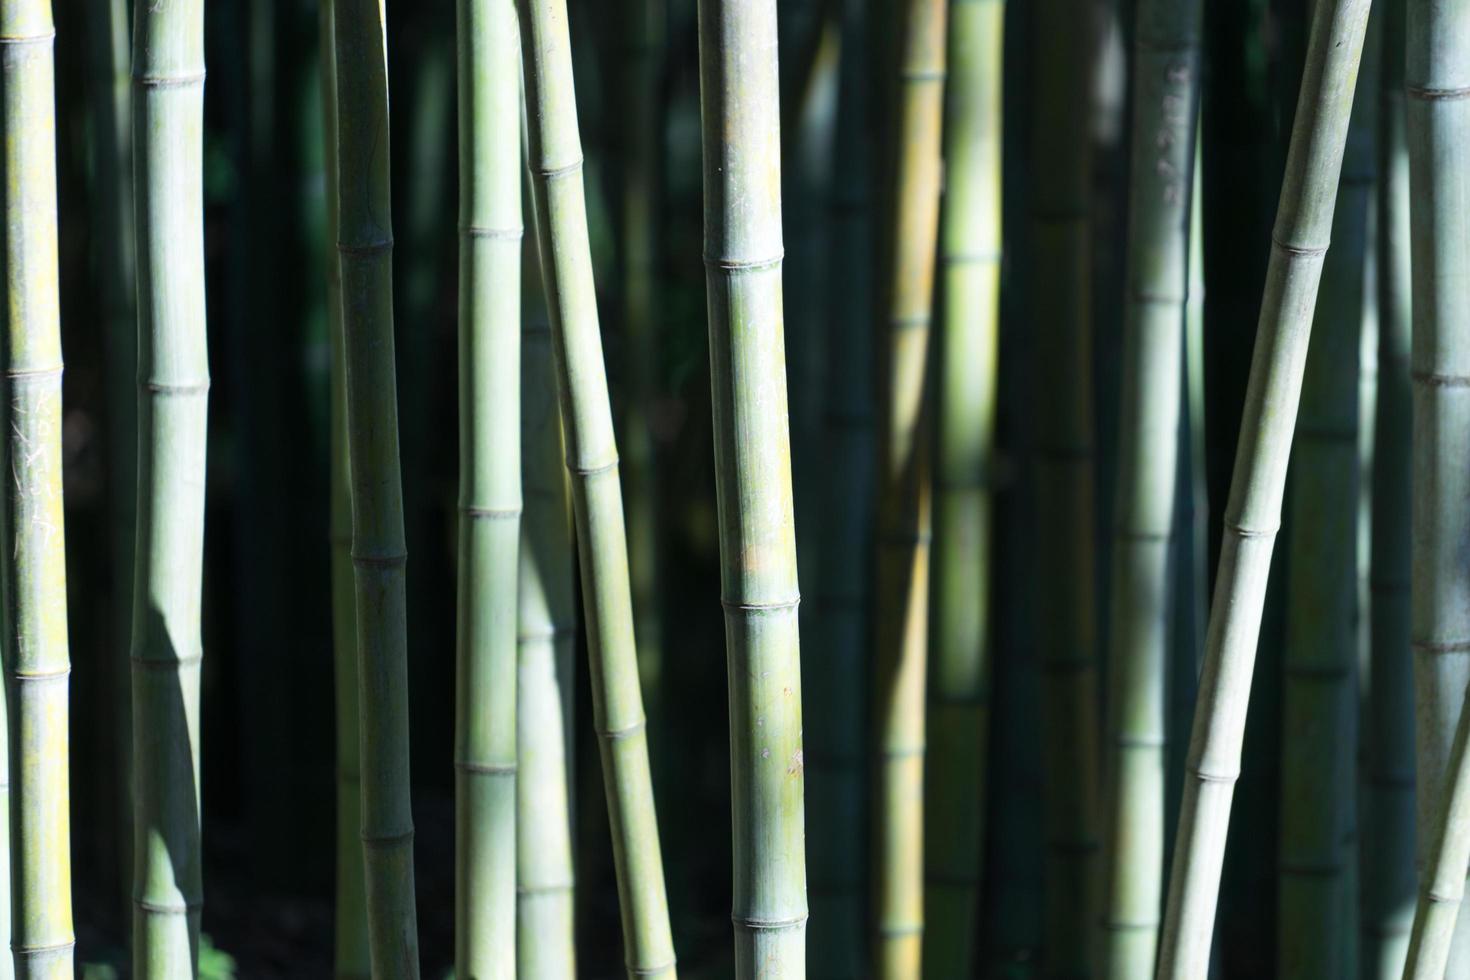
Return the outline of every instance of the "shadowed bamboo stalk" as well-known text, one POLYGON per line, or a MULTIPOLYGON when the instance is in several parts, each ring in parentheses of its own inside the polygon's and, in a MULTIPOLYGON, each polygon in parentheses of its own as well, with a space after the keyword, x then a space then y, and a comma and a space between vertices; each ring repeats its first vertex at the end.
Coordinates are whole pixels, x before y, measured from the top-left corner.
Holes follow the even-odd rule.
POLYGON ((6 318, 3 354, 3 468, 9 479, 0 484, 3 600, 3 650, 8 700, 9 809, 10 875, 0 888, 10 890, 10 938, 16 976, 66 979, 74 976, 71 884, 68 719, 69 661, 62 475, 62 362, 58 271, 54 30, 50 0, 3 0, 0 4, 0 126, 4 136, 3 171, 6 318))
POLYGON ((135 3, 133 48, 136 238, 138 270, 138 497, 132 640, 132 693, 134 781, 134 871, 133 966, 138 978, 186 977, 197 970, 198 934, 203 898, 200 848, 199 693, 202 647, 200 622, 208 376, 203 235, 202 150, 204 67, 204 5, 202 0, 184 0, 169 4, 135 3))
POLYGON ((944 145, 946 183, 942 205, 940 251, 942 302, 938 342, 934 574, 930 613, 932 618, 928 732, 931 773, 925 784, 925 918, 928 931, 924 973, 937 979, 972 975, 984 829, 986 759, 990 690, 990 631, 991 484, 994 469, 1001 248, 1001 167, 1004 0, 950 0, 944 145))
POLYGON ((783 333, 779 91, 775 0, 700 0, 698 7, 704 178, 704 250, 709 327, 721 576, 728 663, 733 824, 735 969, 736 977, 804 976, 807 914, 804 839, 804 791, 797 574, 783 333))
POLYGON ((455 974, 475 978, 512 978, 516 975, 517 626, 517 584, 521 510, 520 427, 521 241, 520 52, 515 0, 458 0, 459 237, 459 350, 460 466, 456 699, 456 847, 455 974))
POLYGON ((1158 968, 1159 980, 1196 980, 1207 973, 1231 801, 1239 771, 1245 719, 1271 554, 1280 517, 1286 472, 1323 257, 1326 251, 1368 12, 1367 0, 1325 0, 1316 10, 1278 210, 1232 482, 1190 749, 1158 968))
POLYGON ((1134 50, 1132 161, 1113 564, 1109 719, 1108 830, 1105 838, 1101 973, 1114 978, 1149 977, 1154 969, 1163 891, 1169 659, 1176 636, 1172 629, 1176 580, 1171 581, 1184 387, 1183 343, 1189 297, 1191 205, 1200 78, 1199 53, 1202 7, 1194 0, 1179 3, 1142 0, 1137 5, 1134 50))
POLYGON ((893 151, 888 168, 884 222, 888 236, 879 273, 880 303, 888 336, 881 369, 882 436, 878 480, 877 546, 876 673, 873 691, 873 749, 877 754, 874 831, 877 876, 872 902, 876 920, 874 975, 880 978, 914 977, 920 972, 923 928, 923 788, 931 490, 928 427, 928 356, 939 203, 947 3, 943 0, 905 0, 895 11, 899 18, 894 85, 893 151))
POLYGON ((352 505, 354 584, 358 651, 361 782, 361 825, 372 975, 417 978, 419 969, 410 799, 405 574, 407 555, 404 535, 394 356, 386 39, 382 0, 334 0, 334 35, 337 75, 337 116, 338 244, 344 344, 347 437, 352 505))
POLYGON ((638 673, 618 461, 600 337, 587 226, 580 143, 565 0, 518 0, 522 28, 524 77, 528 112, 529 167, 532 172, 538 243, 548 303, 581 560, 579 564, 588 638, 594 720, 601 754, 622 915, 625 963, 630 975, 672 977, 676 971, 648 755, 647 733, 638 673))

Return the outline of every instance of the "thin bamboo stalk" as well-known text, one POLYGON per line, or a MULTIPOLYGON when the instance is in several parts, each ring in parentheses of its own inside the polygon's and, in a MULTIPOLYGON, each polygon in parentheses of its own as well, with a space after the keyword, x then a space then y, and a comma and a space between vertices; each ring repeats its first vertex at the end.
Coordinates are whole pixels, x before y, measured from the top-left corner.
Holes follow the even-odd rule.
POLYGON ((877 754, 874 831, 877 876, 873 900, 876 922, 874 973, 881 978, 916 977, 921 967, 923 919, 923 781, 931 510, 930 448, 925 421, 929 414, 928 353, 938 224, 947 5, 943 0, 907 0, 895 10, 899 18, 893 88, 896 93, 884 220, 888 235, 879 272, 880 306, 887 335, 880 374, 882 425, 878 482, 877 545, 876 672, 873 690, 873 749, 877 754))
POLYGON ((704 178, 704 249, 709 328, 721 577, 728 664, 733 823, 735 971, 737 977, 805 976, 807 914, 804 839, 804 793, 797 573, 783 327, 779 85, 776 57, 777 29, 775 0, 700 0, 698 7, 704 178))
POLYGON ((1148 977, 1154 970, 1163 889, 1169 656, 1175 637, 1171 629, 1174 607, 1171 555, 1175 544, 1179 436, 1184 407, 1184 361, 1181 355, 1189 296, 1191 207, 1200 80, 1201 4, 1142 1, 1137 4, 1134 49, 1132 159, 1123 358, 1113 558, 1107 834, 1105 838, 1101 970, 1108 978, 1148 977))
POLYGON ((133 974, 140 978, 188 976, 197 969, 198 933, 203 898, 200 848, 199 689, 202 649, 200 623, 208 374, 203 241, 202 153, 204 4, 199 0, 170 4, 135 3, 133 64, 138 283, 138 499, 132 642, 132 683, 134 783, 133 974))
POLYGON ((1273 545, 1280 517, 1286 472, 1323 257, 1326 251, 1368 11, 1367 0, 1329 0, 1316 8, 1276 222, 1229 502, 1187 769, 1157 976, 1192 980, 1207 974, 1230 805, 1239 771, 1246 710, 1273 545))
POLYGON ((8 702, 9 840, 9 878, 0 887, 10 889, 10 942, 16 976, 46 978, 72 978, 75 938, 72 924, 68 728, 69 657, 62 475, 62 365, 58 263, 54 28, 50 0, 5 0, 0 3, 0 128, 3 132, 4 261, 6 298, 0 461, 9 477, 0 489, 3 599, 3 650, 8 702))
MULTIPOLYGON (((1440 827, 1441 798, 1451 774, 1449 750, 1470 677, 1470 570, 1463 558, 1470 538, 1470 514, 1463 504, 1470 491, 1470 472, 1463 464, 1463 448, 1470 435, 1470 345, 1463 329, 1470 320, 1470 279, 1463 273, 1470 258, 1470 197, 1463 177, 1470 165, 1470 8, 1442 0, 1409 0, 1406 7, 1405 116, 1409 162, 1412 271, 1413 491, 1411 525, 1411 642, 1413 647, 1418 788, 1417 817, 1422 841, 1452 840, 1458 831, 1440 827)), ((1470 971, 1470 916, 1457 925, 1448 961, 1454 977, 1470 971)), ((1421 885, 1432 883, 1437 893, 1444 883, 1431 878, 1433 852, 1424 849, 1421 885)))
POLYGON ((405 574, 406 560, 398 434, 393 328, 391 204, 389 190, 388 98, 384 10, 381 0, 335 0, 334 36, 337 73, 337 117, 338 245, 343 326, 358 655, 359 739, 361 766, 361 826, 372 975, 417 978, 419 969, 410 799, 405 574))
POLYGON ((935 979, 973 974, 975 922, 979 902, 990 700, 990 570, 1001 266, 1001 169, 1004 0, 950 0, 944 143, 946 181, 942 205, 939 264, 942 301, 938 342, 934 574, 931 607, 928 738, 931 773, 925 784, 925 917, 928 935, 924 971, 935 979))
POLYGON ((529 115, 528 138, 539 249, 548 303, 579 546, 584 612, 587 624, 594 722, 598 734, 622 914, 625 962, 630 975, 673 977, 676 971, 648 755, 646 723, 639 684, 618 459, 599 330, 589 242, 565 0, 517 0, 522 24, 524 80, 529 115))
POLYGON ((514 0, 460 0, 458 7, 459 222, 459 342, 460 464, 456 702, 456 843, 455 962, 458 976, 511 979, 516 975, 517 593, 521 507, 520 430, 520 265, 521 258, 520 49, 514 0))

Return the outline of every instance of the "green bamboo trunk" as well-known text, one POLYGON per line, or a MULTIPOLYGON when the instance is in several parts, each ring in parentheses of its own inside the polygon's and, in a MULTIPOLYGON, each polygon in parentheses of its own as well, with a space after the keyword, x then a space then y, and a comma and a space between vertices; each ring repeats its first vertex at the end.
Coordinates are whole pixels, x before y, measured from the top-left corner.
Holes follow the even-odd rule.
POLYGON ((1112 565, 1108 812, 1104 854, 1101 970, 1109 978, 1149 977, 1153 974, 1163 889, 1170 652, 1177 638, 1173 630, 1175 529, 1181 421, 1184 417, 1184 334, 1189 296, 1191 206, 1200 80, 1201 3, 1142 0, 1137 4, 1134 49, 1132 160, 1117 481, 1112 565))
POLYGON ((1247 703, 1274 540, 1280 518, 1286 473, 1323 258, 1326 253, 1368 11, 1367 0, 1326 0, 1314 14, 1301 90, 1278 210, 1230 494, 1179 821, 1158 970, 1160 980, 1193 980, 1207 973, 1231 801, 1239 772, 1247 703))
POLYGON ((947 5, 944 0, 906 0, 894 10, 899 19, 892 88, 896 92, 884 220, 887 235, 879 274, 880 304, 887 336, 880 369, 882 428, 878 482, 876 643, 872 749, 877 755, 877 788, 873 794, 876 877, 872 904, 876 925, 874 973, 880 978, 914 977, 920 973, 923 924, 923 784, 931 507, 928 356, 938 226, 947 5))
POLYGON ((950 0, 948 42, 948 81, 944 141, 945 177, 939 258, 942 302, 937 349, 936 396, 937 447, 934 511, 934 576, 930 604, 931 621, 928 738, 931 773, 925 784, 925 917, 928 935, 924 974, 936 978, 970 976, 973 970, 984 829, 986 756, 989 723, 991 632, 992 479, 994 470, 1002 228, 1001 169, 1004 0, 950 0))
MULTIPOLYGON (((1413 461, 1411 631, 1414 665, 1418 791, 1417 816, 1422 842, 1439 840, 1438 815, 1450 744, 1470 676, 1470 567, 1463 558, 1470 539, 1470 514, 1464 503, 1470 492, 1470 474, 1462 464, 1463 448, 1470 437, 1470 340, 1464 329, 1470 318, 1470 278, 1463 273, 1470 258, 1470 200, 1463 175, 1470 166, 1470 7, 1442 0, 1408 0, 1406 11, 1406 132, 1409 155, 1412 294, 1413 461)), ((1470 917, 1457 926, 1448 964, 1454 977, 1470 971, 1470 917)), ((1423 850, 1423 884, 1430 881, 1431 851, 1423 850)))
POLYGON ((797 575, 783 321, 779 85, 776 59, 777 29, 775 0, 700 0, 698 7, 704 178, 704 250, 709 324, 717 500, 728 669, 732 788, 735 972, 739 978, 805 976, 807 910, 804 841, 804 791, 797 575))
POLYGON ((1377 387, 1372 478, 1369 692, 1365 719, 1367 764, 1364 813, 1362 951, 1363 977, 1390 980, 1402 976, 1416 886, 1412 660, 1404 655, 1410 637, 1409 618, 1411 461, 1410 306, 1409 176, 1405 138, 1404 57, 1404 0, 1389 0, 1383 14, 1376 234, 1378 307, 1377 387))
POLYGON ((602 761, 622 917, 625 963, 631 976, 673 977, 676 971, 648 755, 646 724, 639 681, 618 461, 598 321, 590 251, 565 0, 518 0, 522 27, 524 77, 529 119, 529 164, 533 179, 538 244, 549 310, 577 532, 585 616, 588 623, 593 710, 602 761))
POLYGON ((1037 117, 1052 121, 1033 130, 1032 219, 1035 276, 1033 305, 1036 351, 1036 575, 1051 602, 1037 609, 1036 642, 1040 673, 1045 841, 1044 972, 1050 976, 1090 976, 1098 918, 1099 778, 1096 739, 1100 730, 1096 626, 1093 375, 1091 311, 1091 253, 1088 107, 1094 45, 1089 31, 1079 27, 1077 7, 1067 0, 1044 0, 1034 8, 1033 96, 1037 117))
POLYGON ((138 978, 187 977, 197 968, 198 934, 203 897, 200 848, 199 693, 202 645, 200 624, 208 375, 204 265, 202 169, 204 6, 202 0, 168 4, 135 3, 133 65, 138 281, 138 499, 132 641, 132 697, 134 780, 134 862, 133 973, 138 978))
POLYGON ((72 978, 75 939, 72 925, 68 722, 69 658, 62 476, 62 365, 58 257, 54 29, 50 0, 5 0, 0 3, 0 127, 3 131, 4 264, 7 312, 3 356, 3 465, 9 477, 0 490, 0 538, 4 666, 8 699, 9 849, 9 878, 0 887, 10 891, 10 944, 17 977, 72 978))
POLYGON ((1446 767, 1442 775, 1436 810, 1432 815, 1434 831, 1424 848, 1425 860, 1403 974, 1404 980, 1441 980, 1456 966, 1452 962, 1458 931, 1457 923, 1465 889, 1466 867, 1470 860, 1470 753, 1466 750, 1470 736, 1470 715, 1462 712, 1446 756, 1446 767))
POLYGON ((386 38, 382 0, 335 0, 334 29, 337 81, 338 246, 344 344, 358 666, 361 826, 370 957, 374 976, 417 977, 419 970, 410 797, 405 566, 407 562, 399 456, 393 326, 386 38))

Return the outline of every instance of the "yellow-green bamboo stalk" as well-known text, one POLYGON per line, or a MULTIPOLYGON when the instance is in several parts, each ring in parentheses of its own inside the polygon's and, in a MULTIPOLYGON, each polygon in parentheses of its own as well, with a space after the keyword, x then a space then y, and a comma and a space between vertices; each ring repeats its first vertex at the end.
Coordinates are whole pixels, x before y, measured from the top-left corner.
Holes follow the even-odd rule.
POLYGON ((518 0, 522 29, 524 78, 528 112, 529 169, 532 175, 539 251, 549 309, 579 547, 581 580, 588 639, 594 719, 601 755, 622 916, 625 963, 630 976, 674 977, 676 970, 648 755, 646 724, 639 681, 618 461, 599 328, 587 225, 580 138, 577 120, 566 0, 518 0))
POLYGON ((1231 802, 1239 772, 1246 711, 1274 538, 1279 524, 1286 472, 1323 257, 1326 252, 1368 10, 1368 0, 1324 0, 1314 12, 1305 68, 1276 221, 1226 519, 1189 755, 1157 975, 1162 980, 1194 980, 1207 974, 1231 802))
POLYGON ((56 121, 54 94, 54 28, 50 0, 3 0, 0 4, 0 129, 3 133, 4 266, 7 303, 3 355, 4 398, 0 400, 0 463, 8 477, 0 487, 0 538, 4 667, 8 699, 9 810, 10 874, 0 888, 10 890, 10 941, 16 976, 67 979, 74 975, 71 885, 68 717, 69 661, 62 475, 62 364, 57 244, 56 121))
POLYGON ((334 38, 337 74, 338 246, 344 344, 358 668, 361 822, 370 958, 374 977, 416 978, 419 972, 410 797, 405 577, 406 555, 399 455, 393 325, 392 255, 385 11, 381 0, 334 0, 334 38))
POLYGON ((135 3, 133 49, 136 229, 138 272, 138 498, 132 642, 134 797, 134 884, 133 961, 135 978, 170 978, 191 975, 197 968, 199 925, 203 899, 200 847, 199 696, 202 644, 200 624, 208 375, 203 237, 202 146, 204 66, 204 2, 180 0, 165 4, 135 3))

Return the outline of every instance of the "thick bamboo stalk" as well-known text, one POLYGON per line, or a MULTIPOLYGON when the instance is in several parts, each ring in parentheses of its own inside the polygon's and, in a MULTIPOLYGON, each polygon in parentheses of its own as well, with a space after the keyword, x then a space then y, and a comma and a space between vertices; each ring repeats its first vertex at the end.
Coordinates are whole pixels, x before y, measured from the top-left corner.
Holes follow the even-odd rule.
MULTIPOLYGON (((1413 492, 1411 526, 1411 642, 1413 647, 1418 789, 1417 816, 1422 842, 1439 840, 1440 795, 1447 779, 1450 744, 1470 680, 1470 567, 1463 558, 1470 541, 1470 511, 1464 506, 1470 487, 1463 449, 1470 436, 1470 342, 1464 327, 1470 320, 1470 278, 1464 274, 1470 258, 1470 200, 1464 176, 1470 165, 1470 8, 1447 0, 1409 0, 1406 7, 1405 116, 1409 163, 1412 270, 1413 492)), ((1448 962, 1454 977, 1470 971, 1470 916, 1457 924, 1448 962)), ((1430 879, 1432 852, 1423 849, 1421 887, 1430 879)))
POLYGON ((373 976, 417 977, 419 968, 410 800, 406 599, 406 551, 399 456, 393 326, 391 207, 389 189, 388 97, 384 11, 381 0, 335 0, 334 36, 337 72, 337 116, 338 244, 344 344, 358 667, 361 824, 370 956, 373 976))
POLYGON ((648 755, 647 733, 638 673, 618 461, 599 329, 588 234, 568 24, 565 0, 518 0, 522 29, 524 78, 529 117, 528 138, 540 257, 549 309, 578 540, 585 617, 587 622, 593 708, 602 762, 622 915, 625 963, 630 975, 672 977, 676 971, 648 755))
POLYGON ((877 546, 876 672, 873 690, 873 750, 877 755, 877 788, 873 794, 876 877, 872 903, 876 920, 874 973, 881 978, 914 977, 920 972, 923 926, 923 781, 931 509, 928 370, 930 327, 938 223, 947 5, 943 0, 905 0, 895 11, 899 18, 893 87, 896 92, 884 220, 887 235, 879 272, 880 306, 887 334, 880 372, 882 427, 878 481, 877 546))
POLYGON ((1157 976, 1193 980, 1207 973, 1230 806, 1239 771, 1245 719, 1271 554, 1280 517, 1286 472, 1323 257, 1326 252, 1368 10, 1367 0, 1326 0, 1314 13, 1306 64, 1278 210, 1232 482, 1187 769, 1157 976))
POLYGON ((1183 345, 1189 296, 1191 204, 1200 80, 1201 3, 1138 2, 1134 46, 1132 160, 1123 358, 1113 556, 1107 833, 1105 838, 1101 968, 1104 977, 1150 977, 1154 968, 1163 890, 1169 666, 1176 577, 1171 582, 1171 554, 1175 545, 1179 436, 1184 407, 1183 345))
POLYGON ((931 619, 928 737, 931 772, 925 783, 925 918, 928 931, 924 973, 935 978, 969 976, 973 971, 984 827, 990 688, 990 573, 1001 262, 1001 167, 1004 0, 950 0, 944 150, 946 180, 942 206, 939 264, 942 302, 937 343, 934 579, 930 602, 931 619))
POLYGON ((6 298, 0 461, 8 477, 0 487, 4 518, 0 520, 0 579, 3 583, 3 653, 8 701, 9 843, 9 877, 0 887, 10 889, 10 942, 16 976, 44 978, 72 978, 75 940, 72 923, 68 727, 69 656, 62 476, 62 363, 57 245, 56 120, 54 93, 54 29, 50 0, 5 0, 0 3, 0 128, 3 132, 4 261, 6 298))
POLYGON ((737 977, 804 976, 807 910, 804 841, 804 793, 797 573, 783 331, 779 84, 776 57, 776 5, 774 0, 700 0, 698 7, 704 178, 704 251, 709 329, 721 577, 728 664, 733 824, 735 971, 737 977))
POLYGON ((517 581, 521 510, 520 429, 520 267, 521 255, 520 52, 515 0, 459 0, 458 11, 459 236, 459 357, 460 463, 455 751, 456 821, 455 961, 457 976, 510 979, 516 975, 517 581))
POLYGON ((138 499, 132 642, 134 797, 133 975, 143 978, 187 976, 197 968, 199 922, 203 898, 200 848, 199 689, 202 649, 200 624, 208 375, 204 267, 202 167, 204 3, 200 0, 167 4, 135 3, 133 64, 138 283, 138 499))

